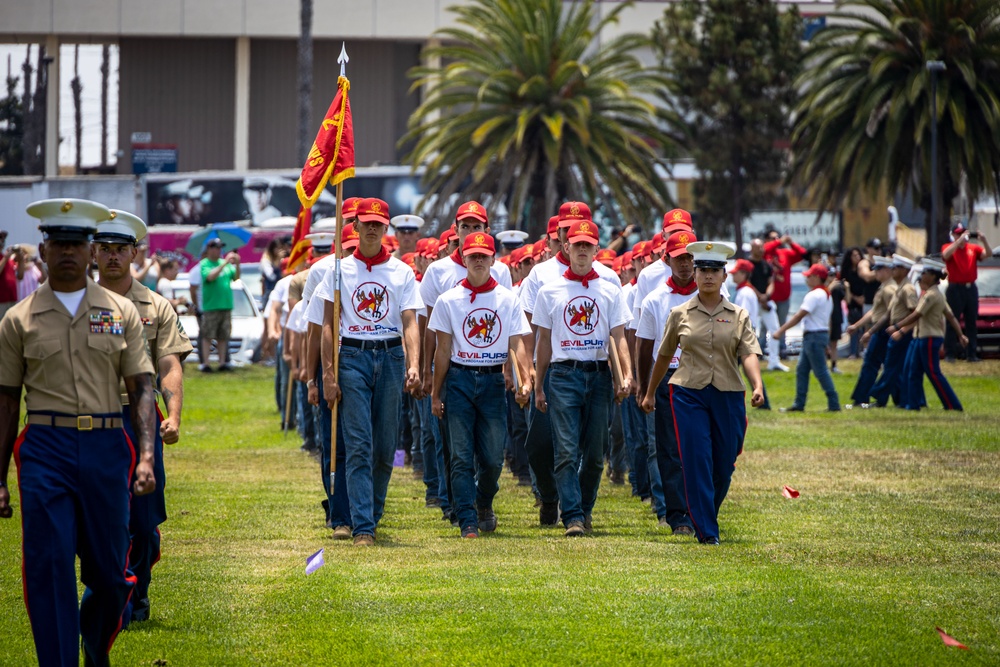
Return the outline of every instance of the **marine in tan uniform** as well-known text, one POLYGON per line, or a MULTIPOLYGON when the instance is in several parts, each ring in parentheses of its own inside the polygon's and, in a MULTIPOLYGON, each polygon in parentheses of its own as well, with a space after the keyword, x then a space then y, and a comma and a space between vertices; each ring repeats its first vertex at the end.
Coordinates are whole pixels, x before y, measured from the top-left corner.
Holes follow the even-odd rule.
POLYGON ((912 335, 908 334, 893 340, 892 335, 896 330, 894 325, 912 313, 916 306, 918 298, 915 287, 908 279, 908 275, 914 264, 913 260, 896 254, 892 258, 892 280, 897 286, 886 311, 862 337, 862 344, 866 343, 874 331, 883 331, 887 339, 887 346, 881 374, 869 392, 875 407, 885 407, 891 397, 897 406, 904 404, 902 398, 904 370, 908 348, 912 335))
POLYGON ((154 463, 155 399, 152 382, 153 368, 148 356, 140 316, 130 300, 105 290, 87 277, 91 256, 90 241, 98 220, 106 219, 111 212, 100 204, 82 200, 46 200, 29 205, 27 213, 42 220, 42 256, 51 271, 49 281, 11 310, 0 324, 0 518, 12 516, 7 482, 11 454, 16 460, 22 519, 24 593, 40 665, 78 665, 81 640, 87 665, 105 665, 135 582, 126 572, 129 541, 129 481, 136 496, 155 491, 154 463), (138 437, 138 454, 123 430, 120 384, 124 380, 138 437), (27 426, 16 438, 21 388, 26 388, 27 426), (75 558, 80 557, 81 582, 89 589, 78 606, 75 558))
POLYGON ((698 295, 671 311, 642 405, 647 413, 654 408, 656 390, 679 346, 681 350, 677 369, 669 381, 670 397, 682 467, 689 513, 700 543, 719 544, 718 512, 729 488, 737 457, 742 451, 747 425, 744 382, 739 371, 740 361, 752 385, 752 406, 763 405, 764 395, 757 355, 762 353, 747 310, 733 304, 721 295, 726 262, 736 251, 730 243, 698 242, 687 245, 688 252, 693 255, 698 295))
MULTIPOLYGON (((158 375, 168 414, 165 419, 159 413, 159 427, 156 439, 154 472, 157 489, 151 494, 133 497, 130 509, 130 531, 132 542, 129 554, 129 569, 136 579, 136 588, 123 617, 123 628, 133 621, 143 621, 149 618, 149 589, 152 566, 159 560, 161 539, 158 526, 166 520, 163 445, 178 442, 183 398, 183 360, 194 350, 169 301, 134 279, 128 269, 136 254, 136 244, 146 236, 146 225, 142 220, 128 212, 112 210, 110 220, 99 223, 93 246, 101 286, 132 301, 140 316, 151 359, 158 375)), ((126 434, 134 441, 135 435, 129 412, 127 393, 123 392, 123 416, 126 434)))

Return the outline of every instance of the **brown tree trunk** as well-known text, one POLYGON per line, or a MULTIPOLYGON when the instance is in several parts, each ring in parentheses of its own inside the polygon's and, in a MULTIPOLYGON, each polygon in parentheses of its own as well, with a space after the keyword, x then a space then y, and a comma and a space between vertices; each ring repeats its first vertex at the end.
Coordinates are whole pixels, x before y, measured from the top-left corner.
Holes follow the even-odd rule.
POLYGON ((298 93, 298 129, 297 152, 298 159, 304 163, 311 147, 311 136, 313 128, 311 126, 311 101, 313 70, 313 49, 312 36, 313 0, 300 0, 300 34, 298 44, 298 65, 297 69, 298 77, 297 87, 298 93))
POLYGON ((82 84, 79 75, 78 64, 79 66, 79 43, 74 48, 74 77, 71 82, 71 89, 73 94, 74 112, 75 158, 75 173, 80 175, 82 162, 82 133, 83 135, 81 100, 82 84))

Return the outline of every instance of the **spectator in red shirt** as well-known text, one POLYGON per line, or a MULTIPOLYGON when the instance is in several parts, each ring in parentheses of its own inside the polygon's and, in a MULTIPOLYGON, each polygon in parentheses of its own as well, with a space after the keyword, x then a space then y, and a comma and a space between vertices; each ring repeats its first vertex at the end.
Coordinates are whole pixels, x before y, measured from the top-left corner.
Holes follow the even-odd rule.
POLYGON ((9 248, 5 247, 8 235, 7 231, 0 229, 0 320, 17 301, 17 279, 15 263, 16 248, 9 248))
MULTIPOLYGON (((978 275, 977 263, 993 256, 990 244, 981 232, 970 232, 961 223, 952 228, 951 236, 952 242, 942 246, 942 256, 946 264, 949 281, 945 296, 948 304, 956 318, 964 321, 965 334, 969 341, 966 351, 966 359, 970 362, 980 361, 977 355, 977 325, 979 297, 976 282, 978 275)), ((956 333, 949 327, 945 333, 945 347, 946 361, 954 361, 957 355, 958 347, 956 333)))
MULTIPOLYGON (((767 240, 764 245, 765 259, 771 262, 774 269, 774 279, 771 299, 775 302, 779 323, 784 325, 788 317, 791 292, 791 270, 793 265, 801 261, 807 255, 807 250, 793 241, 790 235, 779 236, 777 231, 771 230, 767 235, 767 240)), ((782 349, 784 349, 784 339, 782 339, 782 349)))

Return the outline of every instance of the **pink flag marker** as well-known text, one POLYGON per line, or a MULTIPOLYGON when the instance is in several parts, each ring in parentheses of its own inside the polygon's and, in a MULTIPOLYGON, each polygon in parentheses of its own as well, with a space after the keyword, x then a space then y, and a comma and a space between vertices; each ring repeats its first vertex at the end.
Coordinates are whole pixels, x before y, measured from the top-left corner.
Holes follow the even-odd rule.
POLYGON ((793 499, 800 497, 800 492, 791 487, 786 485, 783 488, 782 495, 787 498, 793 499))
POLYGON ((947 646, 958 648, 964 650, 969 650, 968 647, 958 641, 949 635, 939 627, 934 628, 939 634, 944 644, 947 646))
POLYGON ((307 558, 305 573, 308 575, 313 573, 326 563, 323 556, 324 552, 324 548, 322 548, 307 558))

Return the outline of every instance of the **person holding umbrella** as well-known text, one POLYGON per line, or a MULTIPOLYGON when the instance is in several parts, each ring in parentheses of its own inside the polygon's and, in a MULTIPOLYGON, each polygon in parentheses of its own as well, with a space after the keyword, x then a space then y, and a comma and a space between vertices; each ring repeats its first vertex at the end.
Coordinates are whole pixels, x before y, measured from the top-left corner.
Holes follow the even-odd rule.
POLYGON ((199 338, 200 368, 201 372, 212 372, 209 363, 211 341, 215 341, 220 363, 219 371, 230 371, 228 345, 231 333, 231 317, 233 306, 233 297, 231 283, 240 278, 240 261, 238 253, 231 251, 222 258, 223 241, 219 238, 213 238, 208 241, 206 248, 206 257, 200 262, 199 269, 202 287, 200 333, 199 338))

